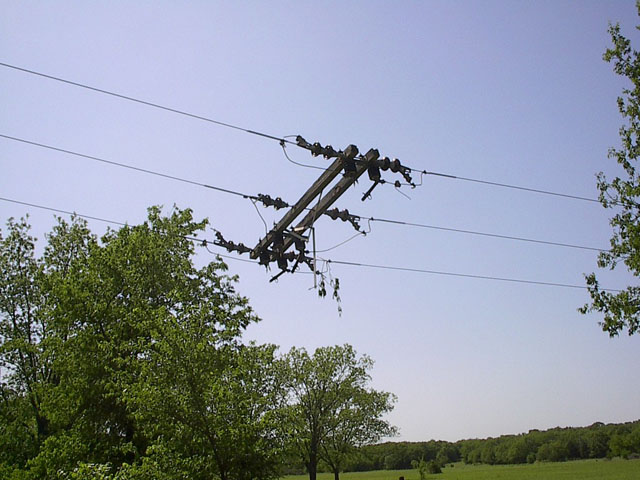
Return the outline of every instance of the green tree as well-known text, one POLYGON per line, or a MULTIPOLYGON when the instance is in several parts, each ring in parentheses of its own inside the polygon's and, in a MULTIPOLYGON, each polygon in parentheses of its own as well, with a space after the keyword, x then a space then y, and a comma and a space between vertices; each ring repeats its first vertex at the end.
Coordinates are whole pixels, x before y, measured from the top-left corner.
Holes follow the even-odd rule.
POLYGON ((597 428, 590 427, 590 431, 586 435, 586 440, 589 458, 602 458, 606 456, 610 439, 608 434, 601 428, 597 428))
POLYGON ((419 461, 415 460, 411 460, 411 467, 417 470, 421 480, 425 480, 427 478, 427 474, 437 474, 442 473, 442 466, 438 461, 434 460, 430 460, 426 462, 423 456, 419 461))
POLYGON ((439 465, 444 466, 449 463, 457 462, 460 458, 460 451, 456 445, 448 442, 443 442, 440 447, 435 458, 435 460, 439 465))
POLYGON ((334 474, 335 480, 339 480, 339 474, 344 468, 346 462, 355 452, 358 447, 379 441, 381 438, 396 435, 396 430, 386 421, 379 417, 393 408, 393 396, 389 393, 359 388, 355 389, 352 396, 336 414, 328 426, 326 438, 321 444, 320 457, 329 467, 334 474))
POLYGON ((566 441, 559 439, 544 444, 539 447, 537 453, 537 461, 544 461, 559 462, 568 460, 569 456, 569 452, 566 441))
POLYGON ((419 461, 417 460, 412 460, 411 463, 412 468, 417 470, 420 478, 420 480, 425 480, 427 476, 428 472, 428 463, 424 460, 423 456, 419 461))
POLYGON ((395 429, 380 417, 392 409, 395 399, 391 394, 367 388, 370 377, 369 372, 374 362, 367 356, 358 357, 351 345, 318 348, 312 356, 304 349, 293 348, 285 357, 287 367, 286 382, 290 392, 290 406, 288 412, 290 446, 303 461, 308 471, 310 480, 315 480, 319 461, 324 460, 333 472, 337 480, 347 456, 357 446, 377 441, 382 437, 394 434, 395 429))
POLYGON ((480 451, 480 459, 481 463, 492 465, 496 463, 496 449, 497 443, 495 439, 487 439, 483 444, 480 451))
POLYGON ((608 456, 611 457, 619 456, 627 459, 632 454, 640 454, 640 424, 626 432, 614 433, 610 439, 608 456))
MULTIPOLYGON (((637 162, 640 155, 640 53, 631 49, 630 41, 620 33, 620 25, 609 25, 613 46, 605 51, 604 60, 613 63, 615 73, 627 78, 631 82, 631 86, 623 90, 623 96, 618 98, 618 109, 627 123, 620 128, 621 148, 610 148, 609 157, 615 159, 624 171, 623 177, 616 177, 612 180, 607 179, 601 171, 598 175, 599 200, 605 208, 616 208, 617 212, 610 221, 614 233, 610 241, 611 250, 599 253, 598 267, 614 270, 621 261, 627 270, 637 277, 640 273, 640 174, 637 170, 637 162)), ((580 312, 596 311, 605 315, 602 324, 603 330, 613 337, 626 330, 630 336, 639 331, 640 325, 640 287, 633 285, 618 293, 609 292, 600 288, 596 275, 593 273, 585 277, 591 298, 591 303, 581 307, 580 312)), ((640 15, 640 1, 636 5, 640 15)))
POLYGON ((83 222, 74 220, 71 225, 61 220, 48 237, 48 243, 43 256, 36 258, 35 253, 35 240, 29 233, 30 227, 24 218, 18 222, 8 219, 6 235, 0 234, 0 368, 4 369, 0 385, 3 407, 0 417, 0 435, 4 447, 0 460, 20 468, 25 467, 29 459, 36 455, 43 444, 60 427, 59 416, 51 407, 55 400, 54 391, 61 381, 54 365, 59 361, 54 349, 70 334, 67 328, 62 328, 53 319, 53 312, 59 299, 55 292, 58 286, 75 272, 70 264, 86 259, 91 246, 95 241, 83 222))
POLYGON ((269 479, 278 477, 283 453, 283 431, 277 414, 284 398, 279 380, 273 367, 275 346, 216 345, 211 343, 212 334, 200 325, 168 329, 157 345, 145 373, 146 381, 135 397, 145 429, 156 445, 162 446, 155 458, 159 457, 175 459, 164 470, 174 471, 176 477, 185 476, 191 479, 210 479, 213 472, 222 480, 234 479, 239 480, 269 479))
POLYGON ((91 235, 85 222, 76 218, 69 223, 61 219, 50 235, 43 256, 36 258, 26 222, 9 221, 7 237, 0 237, 0 360, 2 367, 0 430, 0 470, 28 472, 29 478, 83 478, 90 473, 94 478, 143 479, 210 478, 214 476, 225 479, 274 478, 282 449, 274 417, 283 396, 273 362, 275 349, 271 346, 242 345, 240 337, 247 325, 258 320, 247 303, 234 289, 235 278, 227 275, 225 264, 217 260, 198 269, 193 263, 194 239, 207 223, 194 220, 190 210, 175 210, 166 218, 156 206, 150 209, 146 223, 108 231, 99 241, 91 235))
POLYGON ((507 454, 507 458, 505 463, 510 464, 519 464, 528 462, 528 457, 531 452, 531 448, 530 443, 524 436, 519 436, 516 438, 511 440, 508 445, 507 454))

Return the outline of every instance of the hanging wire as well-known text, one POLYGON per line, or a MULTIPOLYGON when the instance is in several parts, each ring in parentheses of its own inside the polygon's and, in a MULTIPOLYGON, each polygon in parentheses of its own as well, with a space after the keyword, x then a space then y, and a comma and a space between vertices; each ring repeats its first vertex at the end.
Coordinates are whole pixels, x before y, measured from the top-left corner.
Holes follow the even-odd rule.
POLYGON ((418 172, 420 173, 420 178, 419 183, 415 183, 415 186, 418 187, 423 185, 423 180, 424 176, 427 172, 423 170, 423 171, 418 172))
POLYGON ((307 168, 318 169, 324 171, 328 169, 322 167, 311 165, 305 164, 298 162, 295 161, 290 158, 286 150, 286 144, 283 142, 281 142, 280 145, 284 154, 284 155, 288 161, 295 165, 307 168))
POLYGON ((407 198, 409 200, 411 200, 411 197, 403 192, 401 191, 400 187, 396 184, 394 184, 395 191, 400 194, 407 198))
POLYGON ((263 224, 264 224, 265 230, 265 234, 269 233, 268 232, 268 226, 265 220, 256 204, 257 202, 256 200, 252 199, 250 199, 250 200, 254 207, 263 224))
POLYGON ((360 236, 365 236, 365 233, 361 232, 357 232, 357 233, 351 236, 347 239, 329 248, 320 250, 316 250, 316 253, 324 253, 335 249, 343 245, 360 236))
POLYGON ((367 219, 368 221, 368 230, 366 231, 358 231, 358 232, 347 239, 329 248, 321 250, 316 250, 316 253, 324 253, 335 249, 351 241, 359 236, 365 236, 370 233, 371 233, 371 219, 367 219))

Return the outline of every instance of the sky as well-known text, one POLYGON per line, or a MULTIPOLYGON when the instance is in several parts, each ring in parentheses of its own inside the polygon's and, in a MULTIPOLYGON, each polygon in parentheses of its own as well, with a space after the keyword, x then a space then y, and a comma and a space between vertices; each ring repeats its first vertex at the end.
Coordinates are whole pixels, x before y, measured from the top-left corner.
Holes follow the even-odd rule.
MULTIPOLYGON (((355 143, 364 153, 371 147, 416 169, 591 198, 597 197, 595 173, 602 171, 611 178, 620 173, 607 151, 620 144, 618 130, 622 123, 615 101, 626 84, 601 57, 609 45, 608 22, 620 22, 623 33, 640 46, 634 2, 566 1, 451 1, 95 2, 0 1, 0 62, 110 91, 278 137, 295 134, 339 149, 355 143)), ((282 351, 348 343, 374 359, 371 387, 395 393, 398 400, 388 420, 399 428, 398 441, 453 440, 515 434, 534 429, 630 421, 640 419, 640 335, 611 338, 600 329, 598 314, 582 315, 576 310, 590 300, 586 289, 469 278, 463 274, 584 286, 584 275, 597 270, 597 251, 374 222, 369 233, 319 255, 324 259, 452 273, 447 275, 332 264, 330 273, 339 279, 343 313, 339 315, 335 301, 318 297, 311 274, 285 275, 270 284, 272 274, 257 264, 226 259, 231 273, 239 275, 238 291, 247 297, 262 321, 248 329, 244 339, 279 345, 282 351)), ((263 192, 295 203, 321 172, 289 163, 277 141, 0 66, 0 134, 253 195, 263 192)), ((143 222, 149 206, 192 208, 197 219, 206 218, 230 240, 254 246, 282 213, 259 207, 260 216, 248 199, 0 137, 0 221, 27 215, 41 247, 54 222, 54 212, 7 201, 13 200, 130 224, 143 222)), ((359 199, 371 183, 364 178, 337 201, 336 206, 362 216, 599 248, 609 247, 611 213, 596 203, 427 174, 418 188, 378 186, 368 201, 359 199)), ((355 234, 350 224, 323 218, 316 222, 317 251, 332 248, 355 234)), ((598 272, 601 285, 614 290, 638 281, 624 270, 598 272)), ((290 144, 286 151, 293 161, 326 168, 328 162, 290 144)), ((195 262, 202 266, 216 257, 199 247, 195 262)), ((100 235, 110 224, 90 219, 91 230, 100 235)))

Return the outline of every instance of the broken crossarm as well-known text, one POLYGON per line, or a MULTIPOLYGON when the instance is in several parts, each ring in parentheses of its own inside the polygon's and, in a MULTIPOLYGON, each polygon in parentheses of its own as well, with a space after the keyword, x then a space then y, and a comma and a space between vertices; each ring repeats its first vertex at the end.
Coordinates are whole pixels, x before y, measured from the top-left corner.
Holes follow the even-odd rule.
MULTIPOLYGON (((316 206, 312 208, 296 226, 293 230, 298 234, 302 234, 312 226, 316 219, 320 217, 326 210, 332 206, 335 201, 367 171, 368 167, 367 162, 360 162, 356 164, 354 172, 350 172, 345 174, 328 193, 321 198, 316 206)), ((281 247, 283 252, 285 251, 293 244, 294 240, 291 236, 286 236, 281 247)))
MULTIPOLYGON (((250 257, 253 259, 259 258, 262 252, 273 243, 276 239, 309 205, 340 173, 344 167, 346 161, 352 160, 358 153, 357 147, 350 145, 322 174, 305 193, 300 199, 266 235, 256 246, 251 252, 250 257)), ((289 241, 287 248, 292 244, 289 241)), ((284 252, 286 248, 280 250, 284 252)))

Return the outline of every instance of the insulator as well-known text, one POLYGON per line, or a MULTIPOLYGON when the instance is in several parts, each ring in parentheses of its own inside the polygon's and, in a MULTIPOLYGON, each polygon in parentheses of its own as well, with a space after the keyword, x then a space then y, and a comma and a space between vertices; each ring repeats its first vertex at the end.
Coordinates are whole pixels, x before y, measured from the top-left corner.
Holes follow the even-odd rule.
POLYGON ((267 207, 272 206, 277 210, 283 208, 290 207, 280 196, 275 199, 271 198, 269 195, 259 194, 257 196, 257 200, 267 207))
POLYGON ((377 161, 380 168, 384 171, 388 170, 390 167, 391 160, 387 157, 385 157, 377 161))
POLYGON ((338 152, 335 151, 331 145, 327 145, 324 149, 323 154, 324 157, 328 159, 331 158, 336 157, 338 156, 338 152))
POLYGON ((308 149, 312 146, 301 136, 299 134, 296 138, 296 142, 298 146, 304 148, 308 149))
POLYGON ((288 266, 288 262, 287 259, 281 256, 277 260, 278 267, 282 270, 286 270, 288 266))
POLYGON ((339 210, 337 208, 333 208, 335 209, 327 210, 323 213, 328 216, 332 219, 335 220, 338 218, 339 214, 339 210))
POLYGON ((323 150, 323 148, 319 142, 315 142, 311 147, 310 149, 313 156, 317 156, 322 154, 323 150))
POLYGON ((343 210, 339 210, 336 208, 328 210, 323 213, 328 216, 334 220, 339 219, 345 222, 347 221, 352 224, 353 227, 358 231, 360 231, 360 226, 358 222, 360 217, 351 214, 347 209, 343 210))
POLYGON ((351 215, 350 214, 348 210, 338 210, 337 208, 333 208, 335 209, 328 210, 323 213, 328 216, 333 220, 340 219, 343 221, 347 221, 351 215))
POLYGON ((243 243, 239 243, 237 246, 237 251, 239 251, 241 253, 247 253, 251 252, 252 249, 244 245, 243 243))
POLYGON ((395 173, 399 172, 402 167, 402 166, 399 160, 396 158, 390 163, 390 167, 391 171, 395 173))
POLYGON ((290 207, 288 206, 290 205, 286 202, 280 197, 276 197, 276 198, 274 201, 274 208, 278 209, 290 207))

